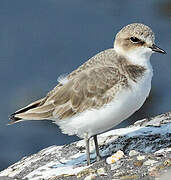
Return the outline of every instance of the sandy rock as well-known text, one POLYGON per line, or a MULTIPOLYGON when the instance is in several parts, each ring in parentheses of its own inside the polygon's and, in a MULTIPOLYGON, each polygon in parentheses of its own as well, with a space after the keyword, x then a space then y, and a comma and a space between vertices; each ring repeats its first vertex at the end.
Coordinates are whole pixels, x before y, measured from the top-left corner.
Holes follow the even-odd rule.
POLYGON ((35 180, 43 180, 41 179, 50 180, 69 180, 91 178, 95 177, 96 180, 121 179, 137 179, 146 180, 144 179, 154 180, 154 178, 159 178, 160 175, 168 171, 171 166, 171 113, 170 112, 155 117, 138 121, 129 127, 109 131, 98 136, 100 147, 100 153, 102 157, 101 161, 95 163, 96 155, 93 147, 93 143, 91 143, 91 160, 92 164, 89 166, 86 165, 86 158, 84 142, 83 140, 62 146, 51 146, 35 154, 28 157, 25 157, 16 163, 4 170, 0 172, 0 180, 22 179, 35 180), (106 159, 114 154, 118 157, 117 153, 118 151, 123 153, 119 160, 112 164, 107 164, 106 159))

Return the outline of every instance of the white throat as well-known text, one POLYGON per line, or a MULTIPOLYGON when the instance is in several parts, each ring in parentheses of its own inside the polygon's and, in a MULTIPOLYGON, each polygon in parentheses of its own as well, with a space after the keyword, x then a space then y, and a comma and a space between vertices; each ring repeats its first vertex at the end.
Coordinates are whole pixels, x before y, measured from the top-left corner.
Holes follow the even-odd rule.
POLYGON ((136 48, 132 50, 124 51, 120 48, 116 46, 114 48, 117 53, 120 54, 125 57, 132 63, 137 65, 148 66, 150 65, 150 56, 152 55, 152 51, 151 49, 146 47, 142 47, 136 48))

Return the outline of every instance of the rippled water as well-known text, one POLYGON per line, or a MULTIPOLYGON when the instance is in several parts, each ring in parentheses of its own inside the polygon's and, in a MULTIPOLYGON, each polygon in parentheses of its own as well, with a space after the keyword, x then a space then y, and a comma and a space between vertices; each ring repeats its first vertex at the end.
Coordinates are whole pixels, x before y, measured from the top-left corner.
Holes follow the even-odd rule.
POLYGON ((132 0, 125 1, 101 0, 74 0, 70 1, 66 0, 36 0, 38 1, 31 0, 27 1, 19 0, 15 1, 5 0, 0 0, 0 80, 1 84, 0 103, 0 141, 1 145, 0 152, 0 170, 5 168, 23 157, 34 153, 44 148, 54 144, 59 145, 72 142, 79 138, 66 136, 61 133, 57 126, 47 121, 39 122, 23 122, 10 126, 5 126, 8 122, 8 115, 23 106, 43 96, 57 84, 57 78, 60 74, 70 72, 89 58, 100 51, 112 47, 115 34, 125 25, 134 22, 141 22, 151 26, 156 35, 156 43, 161 47, 167 51, 168 55, 155 54, 152 56, 151 61, 154 68, 154 76, 152 84, 152 92, 150 97, 142 108, 126 122, 122 123, 122 127, 130 124, 137 120, 164 112, 170 111, 171 103, 171 97, 170 93, 171 87, 170 69, 171 65, 171 40, 170 36, 171 22, 171 5, 169 0, 154 0, 150 1, 146 0, 142 1, 132 0))

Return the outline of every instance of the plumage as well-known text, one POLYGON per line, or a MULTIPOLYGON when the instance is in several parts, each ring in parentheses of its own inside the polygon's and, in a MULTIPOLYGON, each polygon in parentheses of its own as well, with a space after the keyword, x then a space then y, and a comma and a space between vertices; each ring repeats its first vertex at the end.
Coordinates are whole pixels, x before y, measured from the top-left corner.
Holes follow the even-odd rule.
POLYGON ((120 89, 125 88, 129 88, 128 78, 132 78, 134 80, 138 79, 138 74, 142 76, 144 69, 143 67, 137 67, 128 62, 123 57, 117 63, 117 55, 114 49, 109 49, 101 53, 100 53, 94 57, 87 63, 76 70, 66 77, 69 80, 66 83, 57 85, 43 100, 33 103, 25 109, 18 110, 15 114, 15 118, 34 119, 44 119, 42 118, 51 119, 62 119, 66 118, 71 117, 77 113, 80 113, 88 109, 97 109, 110 102, 114 97, 116 92, 120 89), (111 54, 114 58, 116 55, 116 59, 110 59, 111 54), (122 69, 118 68, 122 65, 122 69), (34 103, 37 106, 33 106, 34 103))
POLYGON ((148 96, 151 88, 151 81, 153 74, 152 68, 149 59, 153 51, 164 53, 166 52, 154 45, 154 34, 150 28, 142 24, 134 23, 123 28, 116 36, 114 44, 114 48, 108 49, 99 53, 87 61, 82 65, 65 77, 59 78, 59 84, 43 98, 17 111, 10 116, 11 124, 17 122, 24 120, 38 120, 49 119, 54 121, 61 128, 62 132, 71 135, 75 134, 80 137, 85 139, 86 143, 87 157, 88 164, 90 164, 89 140, 92 136, 95 142, 97 158, 98 160, 100 158, 97 140, 97 134, 101 133, 111 128, 127 118, 141 107, 148 96))

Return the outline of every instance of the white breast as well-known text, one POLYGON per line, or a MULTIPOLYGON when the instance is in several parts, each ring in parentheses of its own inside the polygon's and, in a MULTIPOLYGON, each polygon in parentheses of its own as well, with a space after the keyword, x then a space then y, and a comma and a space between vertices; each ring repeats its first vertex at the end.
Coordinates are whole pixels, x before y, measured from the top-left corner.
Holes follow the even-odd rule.
POLYGON ((148 96, 151 88, 152 70, 151 66, 146 72, 143 78, 139 79, 136 83, 130 80, 131 88, 122 90, 113 100, 112 102, 106 105, 102 108, 97 110, 92 110, 86 111, 80 114, 81 115, 76 115, 70 119, 67 119, 59 121, 57 123, 65 134, 72 135, 76 134, 80 137, 84 138, 86 136, 90 137, 96 134, 98 134, 110 129, 118 124, 127 118, 140 108, 143 104, 148 96))

